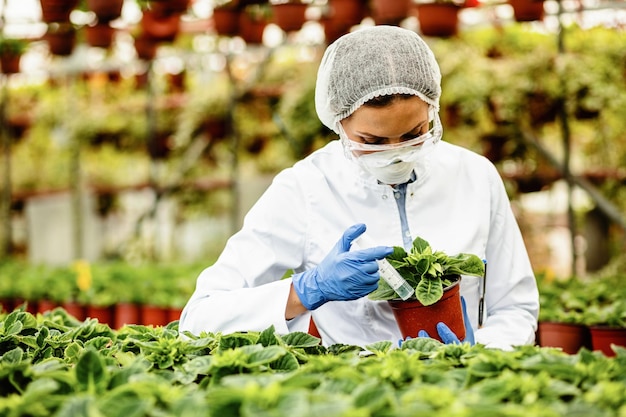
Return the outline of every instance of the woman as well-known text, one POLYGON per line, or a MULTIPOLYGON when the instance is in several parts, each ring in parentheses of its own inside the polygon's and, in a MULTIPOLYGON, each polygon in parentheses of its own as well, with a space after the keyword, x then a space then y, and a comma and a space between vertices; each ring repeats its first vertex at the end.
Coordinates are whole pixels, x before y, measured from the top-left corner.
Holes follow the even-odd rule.
POLYGON ((363 345, 382 340, 396 341, 402 337, 387 303, 369 300, 366 296, 378 286, 377 260, 388 255, 394 245, 409 249, 415 236, 423 237, 433 248, 451 254, 466 252, 489 260, 484 312, 479 329, 478 307, 482 280, 465 276, 460 285, 469 319, 466 325, 478 343, 501 348, 534 342, 538 311, 538 295, 533 271, 504 187, 495 167, 485 158, 466 149, 441 141, 443 131, 438 117, 441 74, 432 51, 416 33, 398 27, 379 26, 360 29, 342 37, 328 47, 320 65, 316 87, 316 109, 321 121, 340 137, 279 174, 245 218, 242 229, 230 238, 218 261, 199 275, 196 289, 181 315, 180 332, 263 330, 273 324, 278 332, 307 331, 312 318, 325 345, 336 343, 363 345), (366 230, 367 240, 377 246, 356 250, 350 244, 366 230), (289 269, 295 274, 282 279, 289 269))

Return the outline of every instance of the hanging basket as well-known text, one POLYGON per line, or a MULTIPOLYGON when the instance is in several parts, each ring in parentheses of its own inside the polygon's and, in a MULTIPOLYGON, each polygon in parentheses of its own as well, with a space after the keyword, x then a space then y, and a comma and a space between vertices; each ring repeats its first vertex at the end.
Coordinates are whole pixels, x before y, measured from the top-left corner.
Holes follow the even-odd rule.
POLYGON ((61 22, 69 22, 69 18, 71 11, 78 5, 78 0, 40 0, 41 11, 42 15, 42 21, 46 23, 61 22))
POLYGON ((213 10, 212 20, 214 29, 217 35, 224 36, 234 36, 238 34, 239 30, 239 12, 236 8, 222 6, 224 7, 218 7, 213 10))
POLYGON ((349 28, 360 23, 366 15, 367 6, 365 2, 361 0, 328 0, 328 12, 326 17, 335 22, 334 27, 343 26, 349 28))
POLYGON ((264 31, 267 25, 267 21, 263 19, 257 19, 245 12, 242 12, 239 16, 239 36, 248 44, 262 44, 264 31))
POLYGON ((49 26, 48 30, 44 36, 44 38, 48 44, 49 51, 52 55, 61 56, 67 56, 71 55, 76 44, 76 30, 70 25, 63 25, 56 28, 49 26))
POLYGON ((508 3, 512 6, 515 20, 519 22, 539 21, 543 20, 544 12, 544 4, 543 0, 508 0, 508 3))
POLYGON ((377 25, 399 25, 409 14, 411 4, 411 0, 371 0, 372 13, 372 17, 377 25))
POLYGON ((124 0, 86 0, 87 9, 95 14, 99 23, 109 22, 118 18, 121 16, 122 9, 124 0))
POLYGON ((20 68, 21 58, 22 54, 6 53, 2 53, 4 54, 0 54, 0 68, 2 73, 7 74, 14 74, 20 72, 20 68))
POLYGON ((425 36, 438 37, 448 37, 456 35, 458 31, 458 14, 460 6, 453 4, 422 3, 416 5, 417 16, 420 28, 420 32, 425 36))
POLYGON ((272 4, 273 23, 280 27, 284 32, 291 32, 300 30, 306 21, 306 12, 308 5, 297 1, 292 1, 285 3, 272 4))
POLYGON ((165 16, 151 10, 144 10, 141 22, 141 27, 146 36, 161 42, 173 42, 180 31, 180 14, 174 14, 165 16))
POLYGON ((107 23, 98 22, 98 23, 92 26, 85 26, 86 43, 93 47, 98 47, 107 49, 112 45, 115 33, 115 29, 107 23))

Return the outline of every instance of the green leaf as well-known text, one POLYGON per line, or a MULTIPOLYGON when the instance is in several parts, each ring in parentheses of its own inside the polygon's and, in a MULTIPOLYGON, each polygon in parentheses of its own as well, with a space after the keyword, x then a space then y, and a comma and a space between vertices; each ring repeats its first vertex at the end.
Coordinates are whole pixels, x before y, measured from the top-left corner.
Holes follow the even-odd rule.
POLYGON ((393 345, 391 341, 380 341, 375 343, 365 346, 366 350, 370 351, 378 355, 385 354, 390 350, 393 345))
POLYGON ((428 306, 433 304, 440 300, 443 295, 443 286, 442 282, 440 278, 430 278, 426 279, 422 279, 416 288, 416 297, 424 306, 428 306))
POLYGON ((275 328, 273 325, 261 332, 261 333, 257 342, 264 346, 277 345, 279 344, 279 339, 275 333, 275 328))
POLYGON ((413 245, 413 250, 418 253, 421 254, 425 252, 429 249, 430 249, 430 245, 427 241, 420 237, 416 237, 414 240, 413 245))
POLYGON ((0 364, 5 365, 15 365, 21 362, 24 355, 24 351, 19 346, 7 352, 0 357, 0 364))
POLYGON ((292 347, 297 348, 311 347, 319 345, 320 339, 307 333, 303 332, 292 332, 285 335, 281 336, 282 339, 285 344, 292 347))
MULTIPOLYGON (((248 367, 257 367, 261 365, 269 364, 271 362, 278 360, 281 356, 285 355, 286 351, 284 347, 278 346, 269 346, 267 347, 263 347, 259 350, 253 352, 249 355, 248 362, 248 367)), ((262 345, 254 345, 260 347, 262 345)))
POLYGON ((98 402, 98 407, 105 415, 110 416, 138 417, 146 415, 149 405, 149 400, 140 398, 138 393, 131 391, 126 386, 117 391, 113 391, 108 394, 98 402))
POLYGON ((278 359, 274 361, 270 364, 270 367, 275 370, 284 372, 293 371, 297 370, 300 366, 298 361, 294 354, 288 351, 278 359))
POLYGON ((97 352, 91 349, 86 349, 78 361, 75 369, 77 382, 80 390, 90 393, 95 394, 100 386, 104 385, 106 375, 105 374, 105 369, 102 358, 100 356, 97 352))
POLYGON ((424 353, 432 353, 436 351, 443 346, 443 343, 435 339, 431 338, 421 337, 410 339, 403 341, 401 348, 403 350, 413 350, 418 351, 424 353))

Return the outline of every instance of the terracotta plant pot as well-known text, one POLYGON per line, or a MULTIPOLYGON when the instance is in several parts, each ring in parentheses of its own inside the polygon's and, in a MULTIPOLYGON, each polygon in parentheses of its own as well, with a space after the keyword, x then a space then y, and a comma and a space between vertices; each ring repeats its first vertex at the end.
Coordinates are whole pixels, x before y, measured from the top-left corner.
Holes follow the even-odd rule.
POLYGON ((0 55, 0 68, 2 73, 7 74, 14 74, 20 72, 21 54, 16 54, 4 53, 0 55))
POLYGON ((117 303, 114 307, 114 317, 113 326, 116 330, 120 328, 127 324, 141 324, 141 309, 139 304, 131 303, 117 303))
POLYGON ((42 314, 48 311, 50 311, 57 307, 57 303, 51 300, 47 299, 40 299, 37 304, 37 309, 38 313, 42 313, 42 314))
POLYGON ((168 310, 164 308, 158 306, 146 305, 142 305, 141 310, 142 324, 148 326, 148 325, 157 326, 164 326, 169 323, 169 319, 168 310))
POLYGON ((78 5, 78 0, 40 0, 40 3, 42 15, 42 21, 46 23, 59 22, 69 22, 69 18, 71 11, 78 5))
POLYGON ((168 323, 170 323, 174 321, 180 320, 183 308, 174 307, 170 307, 168 310, 168 323))
POLYGON ((171 42, 175 40, 180 31, 180 15, 178 14, 166 15, 164 16, 153 11, 144 9, 141 21, 141 27, 145 35, 150 38, 163 42, 171 42))
POLYGON ((0 312, 3 312, 8 313, 13 311, 14 306, 14 302, 12 298, 3 298, 1 299, 0 300, 0 312))
POLYGON ((365 2, 361 0, 328 0, 329 11, 327 17, 333 21, 338 23, 340 22, 349 28, 360 23, 362 21, 366 14, 367 7, 365 2))
POLYGON ((85 310, 85 314, 87 318, 97 319, 99 323, 106 324, 112 327, 113 323, 113 310, 111 306, 104 306, 88 305, 85 310))
POLYGON ((155 40, 144 35, 140 35, 134 39, 134 45, 137 55, 138 59, 149 61, 155 58, 157 51, 158 45, 158 41, 155 40))
POLYGON ((441 341, 436 328, 437 323, 442 322, 446 324, 457 336, 461 340, 465 339, 465 327, 463 318, 461 301, 460 296, 460 280, 459 280, 444 290, 443 297, 436 303, 429 306, 425 306, 417 300, 408 300, 404 301, 399 299, 388 301, 404 339, 408 337, 416 338, 420 330, 425 330, 431 337, 441 341))
POLYGON ((306 20, 305 13, 307 9, 308 5, 304 3, 300 3, 299 1, 294 1, 286 3, 272 4, 273 23, 280 27, 283 31, 288 32, 297 31, 301 29, 306 20))
POLYGON ((239 36, 248 44, 262 44, 264 31, 267 25, 267 21, 261 18, 255 18, 244 11, 239 16, 239 36))
POLYGON ((98 23, 92 26, 85 26, 85 30, 86 40, 89 45, 93 47, 108 48, 113 44, 115 29, 107 23, 98 22, 98 23))
POLYGON ((239 10, 229 7, 218 7, 213 10, 212 20, 214 29, 217 35, 224 36, 236 36, 239 30, 239 10))
POLYGON ((607 356, 615 356, 615 352, 611 349, 611 344, 619 346, 626 347, 626 328, 620 328, 605 326, 590 326, 591 343, 593 350, 602 352, 607 356))
POLYGON ((441 37, 449 37, 457 34, 458 28, 458 13, 460 9, 459 5, 450 4, 424 3, 416 5, 417 16, 420 27, 420 31, 424 36, 441 37))
POLYGON ((521 22, 536 21, 543 20, 544 12, 544 7, 543 0, 508 0, 509 5, 511 5, 514 13, 514 17, 517 22, 521 22))
POLYGON ((44 36, 45 40, 47 41, 50 53, 57 56, 67 56, 71 55, 76 44, 76 31, 69 25, 64 27, 60 27, 56 30, 49 30, 44 36))
POLYGON ((97 18, 99 23, 109 22, 116 19, 120 17, 123 6, 124 0, 86 0, 87 5, 87 9, 91 11, 95 14, 97 18))
POLYGON ((86 312, 84 306, 74 301, 66 301, 61 304, 61 307, 70 315, 74 317, 78 320, 81 321, 85 320, 86 316, 86 312))
POLYGON ((411 0, 372 0, 371 3, 372 13, 372 17, 377 25, 399 25, 401 21, 408 17, 411 4, 411 0))
POLYGON ((565 352, 571 354, 575 354, 583 347, 591 350, 591 341, 588 326, 567 323, 551 322, 539 322, 538 327, 538 342, 541 347, 555 347, 560 348, 565 352))

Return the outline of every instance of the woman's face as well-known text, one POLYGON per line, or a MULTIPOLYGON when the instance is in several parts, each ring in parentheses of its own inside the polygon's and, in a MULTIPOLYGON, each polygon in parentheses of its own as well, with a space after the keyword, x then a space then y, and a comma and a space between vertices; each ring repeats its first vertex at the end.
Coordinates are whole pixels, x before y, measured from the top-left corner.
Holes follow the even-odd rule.
POLYGON ((429 131, 429 105, 416 96, 395 99, 383 107, 363 105, 348 117, 341 121, 342 127, 348 138, 353 141, 370 145, 394 144, 415 138, 429 131))

